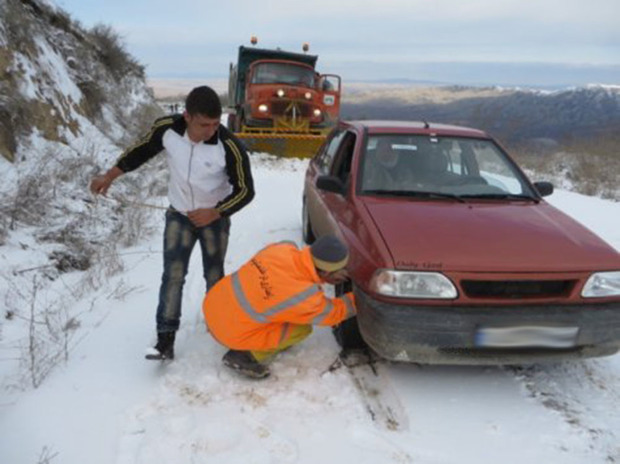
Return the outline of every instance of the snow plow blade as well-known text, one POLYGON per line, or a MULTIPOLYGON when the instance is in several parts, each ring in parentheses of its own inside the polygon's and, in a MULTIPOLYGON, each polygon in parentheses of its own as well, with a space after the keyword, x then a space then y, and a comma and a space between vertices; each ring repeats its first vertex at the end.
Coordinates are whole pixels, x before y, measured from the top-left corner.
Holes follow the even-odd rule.
POLYGON ((249 152, 265 152, 276 156, 288 158, 310 158, 314 156, 327 137, 324 135, 302 134, 262 133, 239 132, 234 135, 239 138, 244 144, 249 152))

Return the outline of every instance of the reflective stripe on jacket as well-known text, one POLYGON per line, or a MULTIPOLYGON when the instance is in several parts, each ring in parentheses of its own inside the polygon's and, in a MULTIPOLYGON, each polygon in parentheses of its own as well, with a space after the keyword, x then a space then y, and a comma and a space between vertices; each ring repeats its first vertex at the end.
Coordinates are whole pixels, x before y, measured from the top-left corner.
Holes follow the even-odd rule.
POLYGON ((309 246, 299 250, 294 243, 278 243, 267 247, 258 253, 236 272, 223 278, 207 293, 203 305, 203 311, 208 328, 214 337, 221 343, 230 348, 242 350, 266 350, 275 348, 287 337, 293 324, 307 324, 329 326, 334 325, 355 314, 354 298, 351 293, 333 299, 326 297, 320 286, 321 282, 312 261, 309 246))

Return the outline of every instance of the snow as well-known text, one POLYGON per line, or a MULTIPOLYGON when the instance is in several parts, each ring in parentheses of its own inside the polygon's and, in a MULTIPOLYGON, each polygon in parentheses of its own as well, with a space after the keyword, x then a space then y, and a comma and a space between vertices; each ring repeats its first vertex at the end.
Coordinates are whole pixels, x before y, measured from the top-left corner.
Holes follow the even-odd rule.
MULTIPOLYGON (((174 362, 163 364, 143 360, 143 351, 154 342, 154 320, 161 269, 161 238, 159 233, 134 248, 121 250, 124 272, 102 281, 100 286, 68 301, 79 314, 79 334, 67 357, 36 390, 7 380, 0 403, 0 464, 58 463, 69 464, 331 463, 336 462, 445 464, 516 463, 600 464, 620 461, 620 355, 576 362, 515 368, 489 367, 421 366, 410 364, 382 364, 384 387, 394 393, 402 407, 402 428, 392 431, 373 422, 345 370, 327 371, 339 351, 329 329, 318 329, 310 338, 277 358, 271 366, 272 376, 262 382, 243 379, 220 364, 225 350, 206 333, 201 311, 204 284, 198 246, 191 263, 184 293, 184 313, 174 362)), ((226 270, 232 272, 267 243, 290 239, 301 245, 301 192, 306 161, 252 156, 257 195, 253 203, 233 217, 226 270)), ((620 204, 559 190, 548 201, 573 216, 620 250, 620 204)), ((17 252, 24 268, 38 251, 36 242, 23 230, 0 248, 0 263, 14 262, 17 252)), ((68 274, 50 289, 51 293, 80 284, 81 273, 68 274)), ((13 325, 6 320, 2 326, 3 355, 7 353, 13 325)), ((151 211, 155 221, 162 227, 162 211, 151 211)), ((0 372, 8 373, 5 359, 0 372)))

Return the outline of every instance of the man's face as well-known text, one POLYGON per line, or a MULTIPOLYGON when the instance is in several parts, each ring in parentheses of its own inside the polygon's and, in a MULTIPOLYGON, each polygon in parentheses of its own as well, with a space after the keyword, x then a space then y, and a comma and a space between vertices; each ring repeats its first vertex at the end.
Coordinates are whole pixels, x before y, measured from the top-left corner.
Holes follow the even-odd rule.
POLYGON ((377 158, 380 163, 387 168, 391 168, 395 167, 398 161, 398 154, 392 150, 390 143, 381 143, 377 148, 377 158))
POLYGON ((191 141, 196 143, 205 141, 211 139, 219 127, 220 122, 220 118, 211 118, 207 116, 199 114, 192 115, 186 112, 185 111, 184 116, 187 126, 187 134, 191 141))

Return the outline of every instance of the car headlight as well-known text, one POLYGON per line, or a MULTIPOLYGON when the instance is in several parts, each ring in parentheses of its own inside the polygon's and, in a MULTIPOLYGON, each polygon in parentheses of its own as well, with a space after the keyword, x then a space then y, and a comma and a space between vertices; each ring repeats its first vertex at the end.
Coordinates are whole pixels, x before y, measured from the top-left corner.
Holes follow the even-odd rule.
POLYGON ((261 104, 258 106, 258 110, 261 112, 267 112, 268 110, 268 106, 265 104, 261 104))
POLYGON ((580 296, 586 298, 616 296, 620 296, 620 271, 614 271, 610 272, 598 272, 591 275, 584 286, 580 296))
POLYGON ((407 298, 436 299, 456 299, 458 294, 456 288, 450 280, 441 273, 432 272, 399 271, 382 269, 375 272, 371 280, 371 289, 376 293, 387 296, 407 298))

